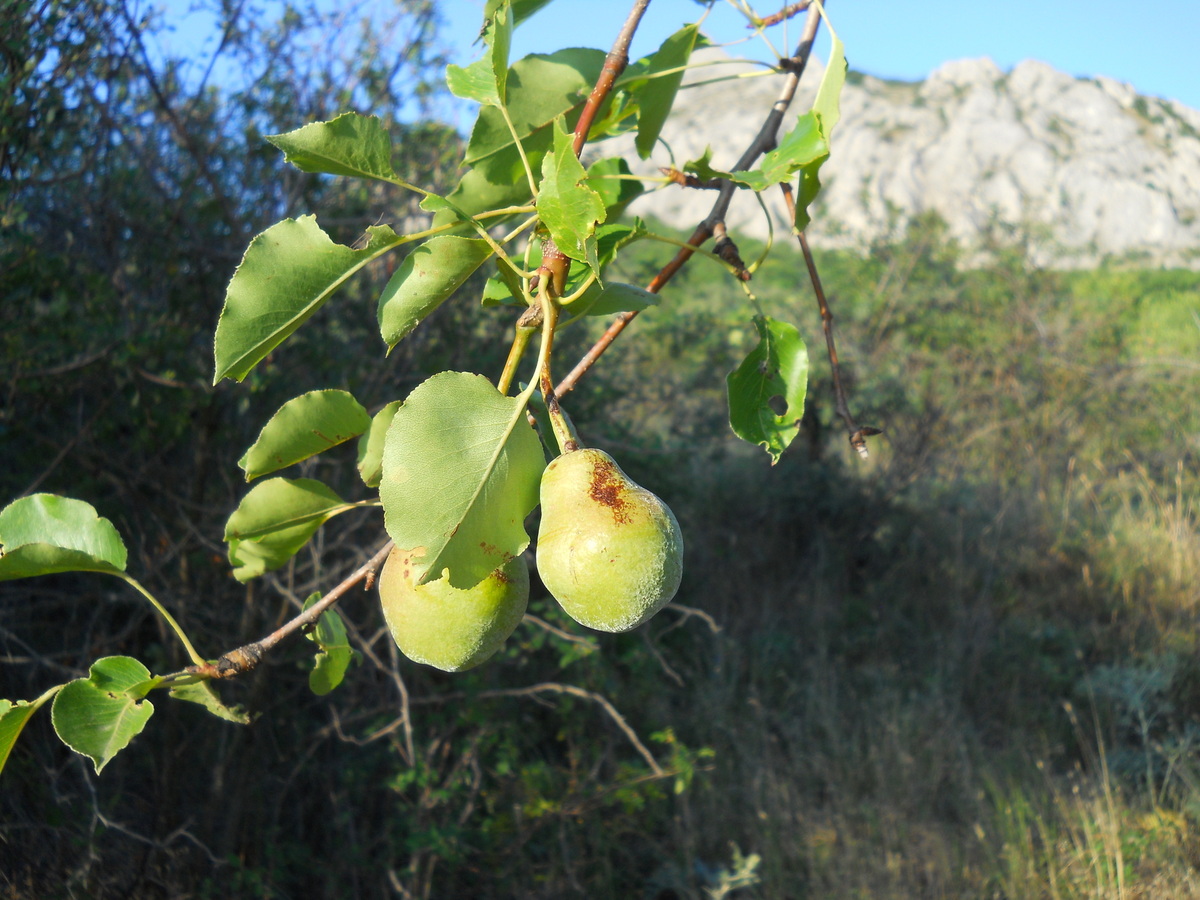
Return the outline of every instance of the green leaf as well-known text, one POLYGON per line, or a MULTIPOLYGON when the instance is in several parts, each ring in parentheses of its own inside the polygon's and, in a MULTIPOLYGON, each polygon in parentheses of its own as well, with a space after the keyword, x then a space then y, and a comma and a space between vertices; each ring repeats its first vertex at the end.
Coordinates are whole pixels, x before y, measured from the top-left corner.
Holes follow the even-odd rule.
POLYGON ((465 68, 454 65, 446 66, 446 85, 455 96, 482 104, 500 107, 506 102, 509 51, 511 46, 512 18, 510 6, 505 4, 497 7, 492 15, 486 19, 481 35, 488 48, 486 55, 465 68))
POLYGON ((500 105, 506 104, 508 63, 513 26, 511 6, 504 5, 497 8, 485 27, 485 41, 490 50, 487 56, 494 81, 495 92, 500 105))
POLYGON ((282 566, 308 541, 320 526, 332 517, 356 506, 341 499, 332 489, 320 482, 310 479, 272 478, 259 484, 245 496, 226 524, 225 539, 229 544, 229 558, 234 567, 234 577, 243 582, 282 566))
POLYGON ((16 701, 0 700, 0 772, 2 772, 12 749, 26 724, 33 715, 49 698, 50 694, 48 693, 33 701, 16 701))
POLYGON ((638 311, 657 305, 660 301, 659 295, 634 285, 616 282, 607 282, 602 286, 596 285, 577 300, 564 308, 569 310, 574 315, 584 315, 597 316, 614 314, 619 312, 638 311))
POLYGON ((173 698, 187 702, 195 703, 204 707, 214 716, 238 724, 250 724, 252 718, 241 705, 229 706, 220 699, 210 681, 205 680, 192 684, 173 687, 168 694, 173 698))
POLYGON ((614 221, 622 215, 629 203, 645 192, 641 181, 624 178, 616 176, 632 176, 632 171, 624 158, 613 157, 598 160, 587 168, 588 185, 599 194, 605 206, 605 221, 614 221))
POLYGON ((644 86, 637 90, 635 95, 638 106, 638 131, 635 141, 635 146, 640 157, 645 160, 651 153, 669 114, 683 77, 683 68, 687 63, 695 46, 699 26, 691 23, 668 37, 650 59, 646 73, 649 77, 644 86), (656 75, 662 72, 675 69, 680 70, 666 75, 656 75))
POLYGON ((390 279, 379 300, 378 315, 381 333, 390 350, 417 326, 421 320, 454 293, 493 252, 488 243, 480 239, 446 235, 440 235, 429 239, 413 250, 390 279))
POLYGON ((715 178, 729 178, 731 173, 714 169, 711 165, 713 153, 711 145, 707 145, 704 152, 700 158, 686 161, 683 165, 682 170, 695 176, 702 181, 708 181, 715 178))
POLYGON ((347 392, 339 390, 321 390, 307 393, 286 402, 269 420, 254 443, 238 463, 245 472, 247 481, 296 463, 362 434, 370 425, 370 417, 364 408, 347 392))
MULTIPOLYGON (((330 609, 322 613, 313 629, 305 634, 307 638, 317 644, 320 649, 315 658, 314 668, 309 677, 310 688, 314 694, 321 696, 328 694, 341 683, 350 664, 357 659, 359 654, 350 646, 345 625, 336 610, 330 609)), ((305 601, 304 608, 307 609, 321 597, 321 593, 314 593, 305 601)))
POLYGON ((540 476, 545 464, 538 438, 526 420, 524 402, 503 395, 483 377, 461 372, 442 372, 417 386, 396 414, 387 435, 380 492, 388 532, 399 547, 424 553, 414 562, 420 584, 440 578, 448 567, 451 586, 467 589, 522 551, 530 543, 522 522, 537 504, 540 476))
POLYGON ((587 173, 573 150, 573 138, 560 118, 554 132, 554 150, 543 159, 541 187, 537 203, 539 218, 549 231, 559 250, 571 258, 586 263, 599 276, 599 266, 595 241, 596 226, 603 221, 606 212, 604 199, 587 185, 587 173))
POLYGON ((727 385, 731 427, 738 437, 766 448, 774 465, 798 432, 806 395, 809 363, 806 347, 798 332, 792 325, 763 316, 756 316, 754 322, 761 339, 740 366, 727 377, 727 385), (777 415, 771 404, 773 400, 778 404, 780 400, 787 405, 782 415, 777 415))
POLYGON ((765 154, 758 168, 752 171, 737 171, 727 174, 730 179, 760 192, 789 179, 804 167, 828 158, 829 148, 816 114, 812 110, 798 117, 796 125, 780 140, 777 147, 765 154))
POLYGON ((377 487, 381 478, 383 449, 387 431, 397 409, 401 406, 401 401, 392 401, 385 406, 372 418, 370 426, 359 440, 357 466, 360 476, 367 487, 377 487))
POLYGON ((142 730, 154 711, 153 705, 130 691, 151 680, 151 673, 138 661, 129 657, 114 656, 99 659, 91 666, 88 678, 75 680, 65 685, 55 697, 52 708, 52 723, 59 738, 73 750, 92 759, 97 774, 142 730))
POLYGON ((110 521, 99 517, 92 506, 82 501, 45 493, 39 493, 15 500, 0 512, 0 581, 70 571, 125 572, 127 553, 123 541, 110 521))
MULTIPOLYGON (((834 128, 840 119, 840 98, 848 68, 844 53, 844 45, 835 32, 830 28, 832 43, 830 58, 818 89, 812 112, 816 116, 823 138, 828 142, 834 128)), ((819 171, 829 154, 825 154, 802 168, 797 191, 795 225, 796 231, 805 231, 812 220, 807 210, 816 198, 821 188, 819 171)))
POLYGON ((518 25, 550 2, 550 0, 510 0, 487 0, 485 7, 485 20, 491 17, 502 5, 511 7, 514 26, 518 25))
POLYGON ((484 105, 499 106, 502 102, 497 91, 496 81, 489 56, 475 61, 468 66, 462 67, 452 64, 446 67, 446 83, 451 93, 458 98, 475 102, 484 105))
POLYGON ((252 368, 310 317, 359 269, 400 244, 402 240, 386 225, 367 228, 368 242, 361 250, 334 243, 317 225, 314 215, 281 221, 253 239, 228 287, 215 338, 215 384, 225 377, 242 381, 252 368))
MULTIPOLYGON (((543 157, 553 147, 553 122, 565 114, 567 128, 573 128, 591 87, 599 76, 605 59, 603 50, 568 48, 547 56, 533 55, 516 62, 510 69, 507 85, 507 109, 535 176, 540 170, 543 157)), ((465 162, 470 168, 448 198, 470 216, 488 210, 528 202, 531 193, 523 164, 512 133, 499 110, 485 105, 480 111, 469 140, 465 162)), ((433 221, 436 226, 453 222, 458 216, 443 210, 433 221)))
POLYGON ((330 174, 394 182, 398 178, 392 166, 392 149, 391 138, 377 117, 348 112, 326 122, 311 123, 288 133, 266 136, 267 140, 285 153, 285 160, 305 172, 330 174))

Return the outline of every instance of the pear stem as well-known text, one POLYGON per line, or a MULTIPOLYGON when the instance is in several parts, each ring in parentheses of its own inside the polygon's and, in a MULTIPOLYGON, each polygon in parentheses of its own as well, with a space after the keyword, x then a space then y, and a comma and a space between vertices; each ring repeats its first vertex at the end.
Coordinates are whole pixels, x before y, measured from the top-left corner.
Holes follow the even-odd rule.
POLYGON ((539 383, 544 397, 555 438, 561 452, 565 453, 579 449, 579 441, 561 408, 555 391, 551 369, 551 360, 555 330, 557 326, 561 309, 559 302, 569 261, 558 249, 550 238, 543 241, 543 263, 537 274, 538 282, 538 296, 542 317, 543 336, 539 356, 536 379, 539 383))

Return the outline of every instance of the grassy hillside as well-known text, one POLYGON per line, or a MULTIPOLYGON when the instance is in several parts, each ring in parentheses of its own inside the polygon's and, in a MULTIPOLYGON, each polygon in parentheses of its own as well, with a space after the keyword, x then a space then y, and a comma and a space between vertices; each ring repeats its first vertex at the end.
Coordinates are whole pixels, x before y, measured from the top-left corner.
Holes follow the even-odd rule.
MULTIPOLYGON (((715 267, 693 264, 633 326, 568 400, 580 432, 673 506, 687 538, 686 574, 677 605, 629 636, 582 635, 536 586, 529 620, 495 662, 463 676, 443 676, 398 659, 371 598, 349 598, 343 608, 365 660, 329 699, 307 693, 311 649, 299 642, 228 692, 262 714, 242 729, 165 705, 133 748, 96 780, 36 720, 4 772, 0 814, 5 895, 328 897, 1180 898, 1200 895, 1200 669, 1197 661, 1200 278, 1181 271, 1034 272, 1014 253, 981 270, 965 269, 929 222, 868 257, 820 256, 856 417, 883 430, 865 463, 852 454, 833 409, 819 320, 798 259, 778 254, 750 285, 769 313, 797 322, 809 343, 814 376, 801 436, 779 465, 732 437, 725 422, 724 377, 754 342, 749 309, 738 286, 715 267)), ((175 513, 162 501, 135 551, 211 651, 258 632, 304 597, 312 581, 374 545, 379 521, 336 530, 293 566, 246 592, 226 577, 217 534, 229 476, 212 473, 210 491, 175 513)), ((6 689, 18 693, 104 653, 171 654, 164 635, 107 584, 50 579, 2 593, 6 689)), ((254 430, 262 415, 252 401, 173 410, 181 430, 205 409, 207 435, 254 430)), ((167 496, 187 484, 204 449, 152 458, 167 496)), ((421 339, 448 360, 480 359, 436 322, 421 339)), ((142 493, 114 487, 102 511, 132 528, 142 493)), ((21 404, 35 408, 38 389, 66 404, 77 390, 49 377, 22 387, 21 404)), ((641 283, 672 251, 649 245, 624 276, 641 283)), ((5 478, 23 485, 42 473, 49 447, 5 478)), ((69 492, 73 447, 42 488, 69 492)), ((93 449, 83 470, 96 493, 108 483, 93 449)), ((344 353, 335 374, 376 391, 344 353)), ((115 448, 111 472, 134 470, 115 448)), ((148 452, 140 431, 129 438, 130 452, 148 452)), ((222 466, 242 448, 213 448, 222 466)), ((417 378, 408 356, 397 378, 417 378)), ((562 341, 586 346, 581 328, 562 341)))

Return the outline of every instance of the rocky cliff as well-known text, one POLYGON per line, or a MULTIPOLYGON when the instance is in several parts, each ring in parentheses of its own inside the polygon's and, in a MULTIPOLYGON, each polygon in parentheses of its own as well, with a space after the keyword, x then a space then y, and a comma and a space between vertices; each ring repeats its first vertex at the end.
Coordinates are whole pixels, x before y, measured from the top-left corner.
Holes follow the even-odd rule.
MULTIPOLYGON (((1138 95, 1131 86, 1103 78, 1078 79, 1037 61, 1025 61, 1006 73, 987 58, 946 63, 922 82, 897 82, 851 73, 842 97, 842 119, 832 138, 832 156, 822 171, 825 185, 811 234, 823 246, 860 248, 901 228, 914 215, 933 210, 947 221, 951 235, 966 247, 978 247, 988 234, 1029 241, 1036 261, 1049 265, 1090 266, 1109 258, 1200 269, 1200 112, 1171 101, 1138 95)), ((758 70, 735 64, 710 49, 708 61, 719 64, 692 71, 664 135, 677 164, 700 155, 711 144, 716 167, 730 166, 755 132, 778 91, 779 79, 744 77, 698 85, 720 75, 748 75, 758 70)), ((633 208, 686 228, 701 220, 711 206, 712 194, 669 187, 633 208)), ((755 202, 740 196, 729 218, 746 233, 763 236, 767 229, 755 202)), ((807 111, 821 71, 819 64, 810 66, 792 111, 807 111)), ((647 164, 647 170, 672 162, 662 145, 647 164)))

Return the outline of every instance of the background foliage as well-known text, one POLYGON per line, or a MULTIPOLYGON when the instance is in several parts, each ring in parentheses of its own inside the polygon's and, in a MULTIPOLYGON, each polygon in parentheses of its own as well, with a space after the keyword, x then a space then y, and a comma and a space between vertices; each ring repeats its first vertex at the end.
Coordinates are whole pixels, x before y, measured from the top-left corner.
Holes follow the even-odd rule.
MULTIPOLYGON (((328 699, 309 692, 310 648, 285 649, 227 692, 259 715, 252 727, 228 726, 182 704, 163 705, 153 727, 98 778, 35 718, 0 782, 0 877, 8 896, 594 896, 1029 897, 1194 896, 1200 888, 1198 731, 1196 465, 1200 286, 1191 272, 1042 272, 1002 245, 986 269, 967 269, 937 221, 917 221, 866 257, 821 254, 858 417, 886 428, 866 464, 851 459, 832 409, 826 364, 814 354, 804 436, 774 469, 727 431, 722 380, 757 338, 728 302, 738 286, 706 269, 688 269, 573 395, 572 413, 588 442, 608 449, 677 511, 690 549, 680 603, 633 635, 583 638, 535 587, 530 619, 491 666, 451 677, 399 660, 370 597, 350 597, 342 607, 360 663, 328 699), (669 771, 659 779, 596 698, 608 698, 669 771)), ((53 490, 84 498, 117 524, 144 579, 210 647, 230 647, 290 616, 315 586, 357 566, 380 541, 381 521, 332 522, 312 549, 258 586, 231 580, 220 532, 240 493, 235 461, 282 399, 312 388, 345 387, 371 407, 446 367, 496 374, 506 319, 474 309, 474 281, 378 365, 370 285, 330 310, 239 387, 210 388, 210 337, 229 275, 250 236, 278 217, 322 210, 322 223, 347 242, 409 199, 287 170, 260 137, 351 108, 384 116, 407 171, 446 186, 458 138, 413 107, 438 77, 433 3, 398 3, 394 18, 360 31, 355 9, 335 20, 298 6, 279 19, 228 7, 223 55, 244 78, 211 83, 154 48, 160 22, 131 5, 48 0, 5 7, 0 156, 3 496, 53 490)), ((135 596, 95 578, 61 576, 0 586, 0 664, 6 696, 34 696, 47 681, 78 677, 99 657, 132 651, 161 668, 184 663, 172 639, 135 596)), ((753 282, 818 346, 819 324, 798 259, 779 255, 753 282)), ((316 460, 305 469, 357 498, 352 468, 316 460)), ((665 260, 651 247, 626 263, 625 281, 644 284, 665 260)))

